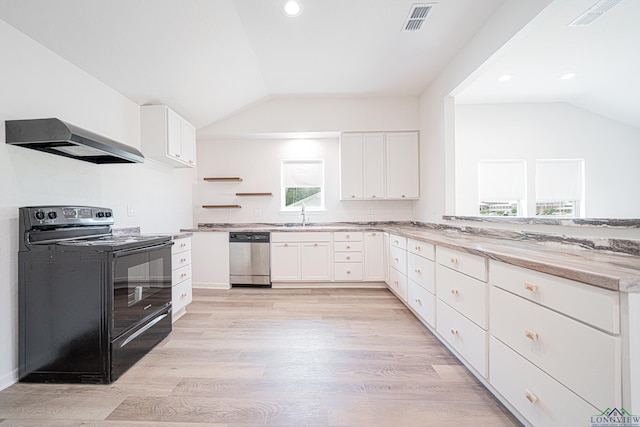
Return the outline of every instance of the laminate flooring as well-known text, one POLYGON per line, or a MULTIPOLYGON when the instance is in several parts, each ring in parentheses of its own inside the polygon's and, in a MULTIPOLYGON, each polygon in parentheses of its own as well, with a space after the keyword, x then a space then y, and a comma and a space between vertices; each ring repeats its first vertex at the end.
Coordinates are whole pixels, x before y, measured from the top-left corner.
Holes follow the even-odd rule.
POLYGON ((185 316, 178 320, 169 336, 112 385, 16 384, 0 392, 0 426, 135 426, 246 427, 253 426, 298 427, 331 426, 335 427, 516 426, 521 425, 413 315, 395 296, 385 289, 272 289, 234 288, 230 290, 194 289, 194 300, 185 316))

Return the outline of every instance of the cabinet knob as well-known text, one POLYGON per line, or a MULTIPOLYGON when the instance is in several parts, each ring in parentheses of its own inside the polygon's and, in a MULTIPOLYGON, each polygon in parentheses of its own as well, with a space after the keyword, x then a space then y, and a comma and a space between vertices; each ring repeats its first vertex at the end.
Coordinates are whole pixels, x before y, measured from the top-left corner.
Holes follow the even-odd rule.
POLYGON ((395 263, 396 262, 399 262, 399 259, 398 258, 394 258, 395 263))
POLYGON ((400 197, 405 198, 406 196, 404 194, 400 197))
POLYGON ((376 198, 376 195, 372 195, 372 198, 376 198))
POLYGON ((346 235, 346 239, 350 239, 350 235, 346 235))
POLYGON ((318 243, 314 243, 314 247, 317 247, 318 245, 318 243))
POLYGON ((181 154, 179 154, 174 155, 178 158, 182 157, 179 155, 181 154))
POLYGON ((450 262, 453 264, 458 264, 458 259, 453 257, 451 259, 450 257, 450 262))
POLYGON ((347 256, 346 259, 349 260, 352 258, 349 256, 347 256))
POLYGON ((288 243, 285 243, 284 246, 287 247, 288 247, 288 243))
POLYGON ((348 244, 346 247, 346 249, 350 249, 351 248, 348 244))
POLYGON ((527 389, 525 389, 525 397, 533 404, 537 403, 538 401, 538 397, 527 389))
POLYGON ((451 294, 455 295, 459 295, 459 290, 455 289, 451 289, 451 294))
POLYGON ((458 336, 459 335, 459 331, 457 329, 453 328, 451 328, 450 331, 451 334, 455 336, 458 336))
POLYGON ((524 288, 529 291, 534 292, 535 292, 538 290, 538 286, 535 284, 529 282, 525 282, 524 284, 524 288))
POLYGON ((346 273, 349 274, 352 272, 349 270, 347 270, 346 273))
POLYGON ((526 338, 532 341, 538 341, 538 334, 535 332, 528 329, 525 329, 524 333, 526 338))
POLYGON ((351 198, 355 198, 356 196, 355 195, 351 195, 351 198))

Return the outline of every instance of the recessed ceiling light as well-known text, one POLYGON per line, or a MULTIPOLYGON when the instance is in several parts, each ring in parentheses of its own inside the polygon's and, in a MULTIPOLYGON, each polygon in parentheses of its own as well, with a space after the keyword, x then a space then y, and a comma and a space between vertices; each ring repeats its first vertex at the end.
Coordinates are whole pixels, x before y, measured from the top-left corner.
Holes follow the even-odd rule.
POLYGON ((574 79, 572 78, 576 77, 576 73, 571 72, 569 73, 563 74, 560 78, 561 80, 565 80, 574 79))
POLYGON ((300 2, 296 0, 285 0, 284 4, 282 9, 284 14, 289 17, 295 17, 299 16, 302 12, 302 6, 300 2))
POLYGON ((500 82, 505 82, 510 80, 514 77, 513 76, 512 74, 507 74, 500 76, 497 80, 500 82))

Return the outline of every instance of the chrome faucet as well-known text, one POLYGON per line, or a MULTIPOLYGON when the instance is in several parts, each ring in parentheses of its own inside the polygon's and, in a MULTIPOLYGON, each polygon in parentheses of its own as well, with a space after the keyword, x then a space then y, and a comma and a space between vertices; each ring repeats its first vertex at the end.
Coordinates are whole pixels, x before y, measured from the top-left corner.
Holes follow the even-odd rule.
POLYGON ((307 224, 308 220, 306 213, 304 201, 301 205, 302 224, 303 228, 307 224))

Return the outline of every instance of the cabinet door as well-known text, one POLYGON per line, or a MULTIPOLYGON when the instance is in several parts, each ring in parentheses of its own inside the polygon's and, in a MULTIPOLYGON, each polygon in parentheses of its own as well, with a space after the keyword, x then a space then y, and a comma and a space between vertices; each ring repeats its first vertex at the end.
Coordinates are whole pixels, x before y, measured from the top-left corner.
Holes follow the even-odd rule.
POLYGON ((363 281, 385 281, 385 276, 384 266, 385 264, 385 257, 383 233, 379 232, 369 232, 364 234, 364 276, 363 281))
POLYGON ((384 133, 364 133, 362 146, 363 156, 363 186, 364 198, 370 199, 385 198, 385 144, 385 140, 384 133))
POLYGON ((181 136, 182 140, 181 147, 181 152, 182 160, 186 162, 190 165, 195 166, 196 162, 196 132, 194 127, 189 123, 183 120, 182 119, 181 136))
POLYGON ((183 119, 176 113, 168 108, 166 109, 167 115, 167 154, 172 157, 179 159, 181 159, 182 153, 182 132, 181 128, 183 119))
POLYGON ((330 243, 301 243, 301 279, 311 281, 331 281, 331 265, 332 261, 331 256, 332 249, 330 243))
POLYGON ((300 244, 288 243, 272 243, 271 248, 271 277, 272 281, 295 281, 301 279, 300 268, 300 244))
POLYGON ((340 170, 341 192, 341 200, 349 200, 362 199, 363 195, 363 164, 362 137, 362 133, 345 133, 341 135, 340 144, 340 170))
POLYGON ((392 132, 386 134, 386 164, 387 168, 386 191, 386 197, 389 199, 415 199, 419 198, 419 153, 418 136, 417 132, 392 132))

